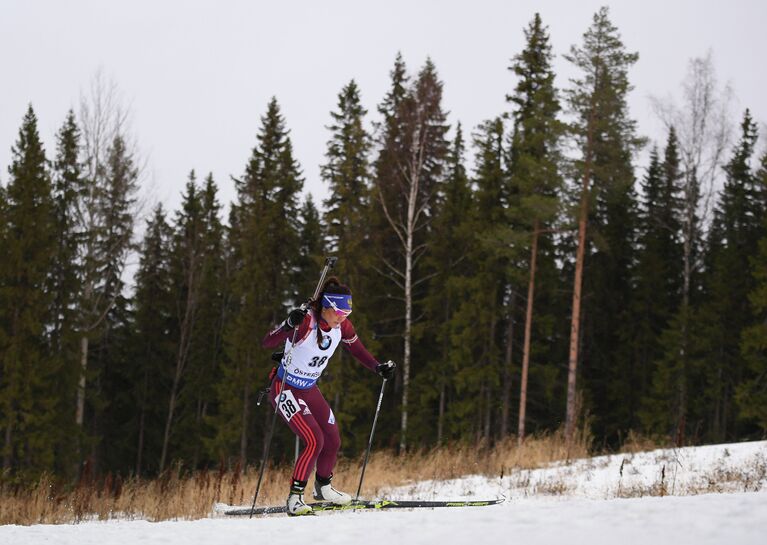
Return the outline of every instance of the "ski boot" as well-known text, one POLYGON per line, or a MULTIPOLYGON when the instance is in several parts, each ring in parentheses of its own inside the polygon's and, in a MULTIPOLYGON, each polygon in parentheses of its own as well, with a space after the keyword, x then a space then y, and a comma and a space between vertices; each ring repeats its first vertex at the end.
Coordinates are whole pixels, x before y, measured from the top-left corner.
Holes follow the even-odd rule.
POLYGON ((323 478, 318 475, 315 475, 314 491, 313 496, 315 500, 331 502, 336 505, 347 505, 351 503, 352 499, 349 494, 337 490, 331 485, 332 473, 331 477, 323 478))
POLYGON ((298 481, 294 480, 291 486, 289 495, 286 502, 287 508, 287 514, 290 516, 297 516, 310 515, 314 514, 311 506, 307 505, 304 501, 304 491, 306 483, 305 481, 298 481))

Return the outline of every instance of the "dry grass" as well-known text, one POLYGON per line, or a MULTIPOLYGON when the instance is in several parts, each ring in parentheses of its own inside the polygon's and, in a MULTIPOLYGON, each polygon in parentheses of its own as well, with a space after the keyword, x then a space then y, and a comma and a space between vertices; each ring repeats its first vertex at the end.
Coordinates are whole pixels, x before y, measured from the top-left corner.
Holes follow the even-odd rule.
MULTIPOLYGON (((154 480, 133 479, 125 481, 109 478, 98 484, 81 485, 72 490, 64 491, 56 487, 50 478, 44 476, 36 485, 27 488, 0 486, 0 524, 72 523, 89 520, 128 519, 144 519, 152 521, 204 518, 210 515, 213 505, 218 502, 234 505, 250 504, 257 484, 258 466, 241 471, 203 471, 185 475, 173 470, 154 480)), ((385 451, 372 453, 366 470, 363 496, 375 496, 381 489, 429 479, 442 480, 473 474, 496 476, 503 472, 507 474, 513 469, 532 469, 544 466, 552 462, 587 457, 590 438, 579 435, 569 447, 560 432, 530 438, 519 446, 514 438, 492 446, 456 445, 433 450, 413 452, 400 456, 385 451)), ((292 467, 269 467, 266 471, 259 498, 259 505, 281 504, 286 498, 292 467)), ((334 481, 336 487, 355 493, 358 485, 361 460, 339 460, 334 481)))

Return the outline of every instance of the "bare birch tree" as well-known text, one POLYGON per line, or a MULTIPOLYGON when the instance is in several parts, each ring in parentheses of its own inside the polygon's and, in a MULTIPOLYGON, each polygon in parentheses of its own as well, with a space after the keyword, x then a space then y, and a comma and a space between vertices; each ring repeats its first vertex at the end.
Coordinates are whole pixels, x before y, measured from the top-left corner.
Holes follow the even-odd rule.
POLYGON ((431 61, 427 61, 416 82, 398 108, 397 115, 403 131, 400 152, 392 155, 395 175, 394 187, 383 188, 384 180, 377 180, 377 193, 385 216, 398 241, 404 261, 401 265, 384 259, 384 270, 378 270, 393 280, 404 293, 404 322, 403 339, 401 428, 400 448, 403 452, 407 446, 408 402, 411 367, 411 348, 414 318, 414 288, 426 281, 429 277, 416 278, 416 266, 428 248, 428 241, 423 236, 431 220, 431 213, 438 182, 441 177, 448 146, 445 136, 447 129, 445 114, 441 109, 442 83, 438 80, 435 68, 431 61))
POLYGON ((78 197, 75 214, 81 242, 78 258, 82 273, 78 330, 80 334, 80 375, 78 383, 76 407, 76 425, 83 427, 88 373, 88 352, 90 340, 101 326, 122 290, 121 278, 132 248, 132 237, 138 202, 135 198, 140 168, 136 166, 135 145, 127 140, 129 113, 122 105, 117 85, 100 70, 91 81, 88 93, 81 96, 80 107, 80 125, 82 132, 82 156, 84 189, 78 197))
POLYGON ((717 81, 711 51, 706 56, 689 60, 687 75, 682 83, 682 100, 680 105, 669 99, 652 98, 654 108, 667 129, 674 129, 677 134, 682 174, 682 200, 681 237, 683 256, 682 306, 680 310, 680 345, 678 349, 681 371, 678 376, 676 406, 677 436, 684 434, 684 420, 687 404, 686 363, 688 352, 690 295, 692 288, 692 278, 702 265, 702 253, 698 251, 703 232, 710 221, 714 195, 722 172, 723 156, 729 146, 732 127, 730 113, 732 95, 728 85, 720 88, 717 81))

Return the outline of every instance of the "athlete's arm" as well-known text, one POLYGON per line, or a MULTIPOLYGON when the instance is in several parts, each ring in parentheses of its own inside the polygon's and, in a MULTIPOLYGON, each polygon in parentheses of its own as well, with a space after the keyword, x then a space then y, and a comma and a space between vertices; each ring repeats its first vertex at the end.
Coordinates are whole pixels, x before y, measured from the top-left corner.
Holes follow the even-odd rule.
POLYGON ((351 322, 348 319, 341 323, 342 340, 342 347, 367 368, 374 372, 379 362, 369 353, 357 335, 351 322))
MULTIPOLYGON (((287 327, 285 321, 279 324, 264 337, 262 341, 262 348, 275 348, 284 344, 286 340, 292 339, 294 334, 294 329, 287 327)), ((302 323, 298 326, 298 330, 296 333, 296 339, 302 339, 310 327, 311 321, 311 316, 308 312, 302 323)))

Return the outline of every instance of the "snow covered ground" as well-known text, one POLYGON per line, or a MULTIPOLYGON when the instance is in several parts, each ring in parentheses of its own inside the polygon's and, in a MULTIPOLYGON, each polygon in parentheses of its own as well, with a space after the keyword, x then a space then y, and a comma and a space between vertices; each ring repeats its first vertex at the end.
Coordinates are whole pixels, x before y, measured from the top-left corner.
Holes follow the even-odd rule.
POLYGON ((382 545, 491 543, 495 544, 620 545, 639 543, 686 545, 767 543, 767 441, 594 458, 538 470, 514 472, 501 478, 472 477, 442 482, 422 482, 386 491, 385 496, 394 499, 485 499, 505 495, 509 501, 499 506, 406 511, 329 513, 295 519, 281 515, 256 519, 225 517, 214 510, 206 520, 153 523, 142 521, 93 522, 74 525, 0 526, 0 544, 125 545, 152 544, 260 544, 281 545, 290 543, 382 545))

